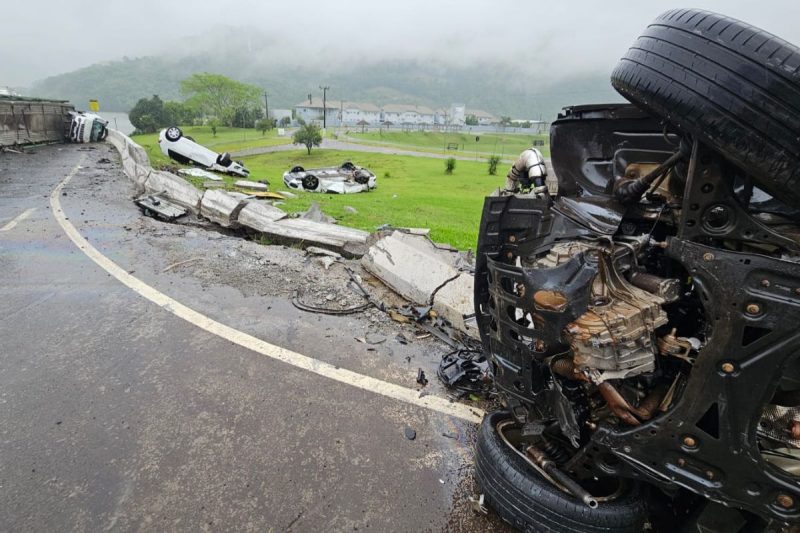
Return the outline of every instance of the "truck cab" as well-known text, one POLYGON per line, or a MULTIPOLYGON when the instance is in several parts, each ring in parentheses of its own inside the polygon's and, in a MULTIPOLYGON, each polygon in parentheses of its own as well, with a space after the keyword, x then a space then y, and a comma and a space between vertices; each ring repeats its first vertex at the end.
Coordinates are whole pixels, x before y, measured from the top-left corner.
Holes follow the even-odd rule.
POLYGON ((108 133, 107 126, 109 122, 98 115, 91 113, 73 111, 69 113, 72 117, 70 124, 68 139, 72 142, 83 143, 102 141, 107 137, 108 133))

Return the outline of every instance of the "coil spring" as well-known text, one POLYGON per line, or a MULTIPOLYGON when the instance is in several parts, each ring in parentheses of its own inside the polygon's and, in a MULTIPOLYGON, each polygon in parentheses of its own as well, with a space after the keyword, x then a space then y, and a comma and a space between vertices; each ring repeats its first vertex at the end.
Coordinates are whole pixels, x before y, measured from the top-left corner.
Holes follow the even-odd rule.
POLYGON ((565 464, 570 458, 569 453, 558 443, 543 437, 539 448, 544 452, 555 462, 559 465, 565 464))

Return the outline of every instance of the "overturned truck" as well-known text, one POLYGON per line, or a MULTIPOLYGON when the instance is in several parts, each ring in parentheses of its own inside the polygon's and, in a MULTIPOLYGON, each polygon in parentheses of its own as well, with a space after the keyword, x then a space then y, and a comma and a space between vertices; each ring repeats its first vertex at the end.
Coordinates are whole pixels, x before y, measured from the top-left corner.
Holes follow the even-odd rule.
POLYGON ((638 531, 643 528, 717 531, 778 530, 800 521, 800 203, 800 49, 778 38, 734 19, 701 10, 674 10, 661 15, 636 42, 612 73, 612 84, 631 104, 567 107, 551 127, 552 165, 558 178, 558 194, 498 192, 486 199, 480 228, 475 284, 475 309, 483 345, 504 409, 487 416, 480 428, 476 450, 476 477, 489 505, 514 526, 527 531, 638 531))

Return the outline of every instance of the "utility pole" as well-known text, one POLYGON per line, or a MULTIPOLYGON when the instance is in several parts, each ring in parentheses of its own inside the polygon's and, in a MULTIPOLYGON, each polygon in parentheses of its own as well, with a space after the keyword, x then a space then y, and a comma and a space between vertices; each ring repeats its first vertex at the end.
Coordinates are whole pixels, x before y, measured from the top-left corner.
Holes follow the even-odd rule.
POLYGON ((327 129, 326 128, 326 117, 327 113, 326 108, 326 94, 328 89, 329 91, 330 87, 328 86, 320 86, 319 88, 324 91, 323 92, 323 130, 327 129))
POLYGON ((267 121, 269 121, 269 117, 268 98, 268 94, 266 90, 264 91, 265 105, 265 117, 267 121))

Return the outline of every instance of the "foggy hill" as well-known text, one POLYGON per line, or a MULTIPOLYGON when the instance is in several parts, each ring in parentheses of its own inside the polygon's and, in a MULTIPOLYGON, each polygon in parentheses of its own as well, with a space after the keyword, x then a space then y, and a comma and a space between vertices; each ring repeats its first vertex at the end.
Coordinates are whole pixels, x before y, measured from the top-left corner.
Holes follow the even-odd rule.
POLYGON ((128 111, 139 98, 157 94, 163 99, 180 99, 179 81, 195 72, 217 72, 264 88, 269 92, 270 108, 289 108, 304 100, 309 92, 319 96, 319 85, 330 85, 329 99, 370 102, 375 104, 404 103, 446 107, 455 102, 464 103, 469 108, 482 109, 498 116, 507 115, 517 118, 553 118, 561 107, 571 104, 616 101, 621 99, 610 86, 609 73, 593 72, 552 79, 544 72, 537 71, 533 63, 520 66, 497 62, 472 63, 450 59, 428 59, 362 60, 354 56, 349 63, 330 64, 312 51, 297 52, 295 62, 286 57, 278 42, 251 32, 245 36, 230 29, 211 39, 203 39, 203 52, 185 40, 172 46, 162 54, 95 64, 84 68, 44 79, 31 87, 32 96, 67 98, 81 108, 86 107, 89 98, 98 98, 104 111, 128 111))

